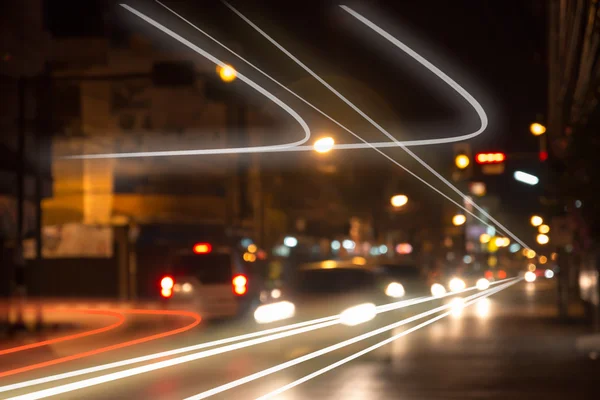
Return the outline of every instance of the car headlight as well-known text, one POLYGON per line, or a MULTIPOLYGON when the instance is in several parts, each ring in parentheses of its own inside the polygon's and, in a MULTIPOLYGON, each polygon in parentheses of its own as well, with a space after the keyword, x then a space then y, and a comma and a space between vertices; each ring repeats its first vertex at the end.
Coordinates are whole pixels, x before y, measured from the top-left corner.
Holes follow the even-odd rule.
POLYGON ((438 283, 436 283, 431 286, 431 292, 434 297, 440 297, 446 294, 446 290, 444 286, 438 283))
POLYGON ((295 314, 295 308, 294 304, 288 301, 283 301, 270 304, 262 305, 257 308, 254 313, 254 317, 256 322, 262 324, 269 323, 286 319, 293 317, 295 314))
POLYGON ((395 298, 399 298, 404 296, 405 294, 405 290, 402 284, 401 284, 397 282, 391 282, 386 288, 385 293, 387 296, 395 298))
POLYGON ((485 278, 480 278, 476 283, 476 288, 481 291, 486 290, 490 287, 490 281, 485 278))
POLYGON ((536 274, 533 272, 529 271, 525 273, 524 277, 527 282, 534 282, 536 279, 536 274))
POLYGON ((466 284, 465 283, 462 279, 458 278, 454 278, 450 280, 449 285, 449 289, 453 292, 457 292, 465 289, 466 288, 466 284))
POLYGON ((350 326, 354 326, 363 323, 367 322, 375 318, 377 312, 375 304, 369 303, 364 303, 347 309, 343 311, 340 315, 340 322, 345 325, 350 326))
POLYGON ((277 299, 281 297, 282 293, 281 290, 276 288, 271 291, 271 296, 273 299, 277 299))

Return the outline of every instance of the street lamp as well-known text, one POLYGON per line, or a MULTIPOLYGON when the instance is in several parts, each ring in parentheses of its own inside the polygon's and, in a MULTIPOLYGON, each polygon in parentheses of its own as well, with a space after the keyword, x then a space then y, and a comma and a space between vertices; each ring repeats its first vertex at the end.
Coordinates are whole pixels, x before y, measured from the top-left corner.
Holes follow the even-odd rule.
POLYGON ((467 168, 470 163, 470 160, 468 156, 463 154, 459 154, 461 155, 457 155, 455 159, 455 164, 459 169, 463 169, 467 168))
POLYGON ((547 235, 543 234, 538 234, 536 238, 537 243, 541 245, 544 245, 548 243, 549 242, 549 238, 547 235))
POLYGON ((531 217, 530 221, 532 226, 536 227, 541 225, 543 222, 543 221, 542 217, 535 215, 531 217))
POLYGON ((403 206, 407 204, 408 200, 408 197, 405 195, 396 195, 392 197, 390 201, 393 207, 398 208, 403 206))
POLYGON ((237 75, 236 71, 232 66, 228 65, 220 66, 221 65, 217 66, 217 72, 222 81, 227 82, 231 82, 236 79, 237 75))
POLYGON ((537 123, 532 123, 530 126, 530 131, 533 135, 538 136, 539 136, 545 133, 546 132, 546 128, 545 126, 541 124, 536 122, 537 123))
POLYGON ((550 229, 549 225, 543 224, 539 226, 538 231, 541 234, 545 234, 549 233, 550 229))
POLYGON ((466 221, 466 216, 462 214, 457 214, 453 216, 452 221, 453 225, 455 226, 459 226, 463 225, 466 221))
POLYGON ((335 143, 333 138, 331 137, 324 137, 319 139, 315 142, 313 146, 315 151, 319 153, 326 153, 332 150, 333 147, 335 143))

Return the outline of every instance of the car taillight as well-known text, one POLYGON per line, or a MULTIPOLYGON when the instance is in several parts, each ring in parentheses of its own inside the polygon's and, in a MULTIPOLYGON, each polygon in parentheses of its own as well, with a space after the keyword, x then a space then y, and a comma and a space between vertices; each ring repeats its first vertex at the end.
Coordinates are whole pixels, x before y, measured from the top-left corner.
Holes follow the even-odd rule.
POLYGON ((493 279, 493 272, 491 271, 486 271, 484 275, 486 279, 490 280, 493 279))
POLYGON ((174 286, 174 282, 173 278, 169 276, 166 276, 162 278, 160 283, 161 287, 161 296, 168 298, 172 296, 172 291, 174 286))
POLYGON ((501 279, 505 279, 507 277, 507 273, 503 270, 499 270, 501 271, 498 271, 498 278, 501 279))
POLYGON ((246 277, 243 275, 236 275, 232 280, 233 290, 236 295, 241 296, 247 293, 247 285, 248 281, 246 277))

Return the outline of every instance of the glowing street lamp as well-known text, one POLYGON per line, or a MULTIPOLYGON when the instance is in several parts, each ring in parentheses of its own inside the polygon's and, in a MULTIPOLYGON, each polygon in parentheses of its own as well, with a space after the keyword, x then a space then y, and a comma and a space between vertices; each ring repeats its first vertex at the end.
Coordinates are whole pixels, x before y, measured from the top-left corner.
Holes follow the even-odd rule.
POLYGON ((463 154, 459 154, 461 155, 456 156, 455 161, 455 165, 460 169, 464 169, 468 167, 470 163, 470 160, 468 156, 463 154))
POLYGON ((462 214, 457 214, 453 216, 452 221, 453 225, 455 226, 459 226, 463 225, 466 221, 466 216, 462 214))
POLYGON ((333 138, 329 137, 324 137, 319 139, 315 142, 313 146, 315 151, 319 153, 326 153, 332 150, 333 147, 335 143, 333 138))
POLYGON ((231 82, 237 78, 237 73, 235 69, 231 66, 230 65, 220 66, 221 65, 217 66, 217 72, 222 81, 227 82, 231 82))
POLYGON ((538 227, 538 232, 541 234, 545 234, 549 233, 550 229, 549 225, 543 224, 538 227))
POLYGON ((539 136, 545 133, 546 132, 546 128, 545 126, 541 124, 536 122, 537 123, 532 123, 530 126, 530 131, 533 135, 538 136, 539 136))
POLYGON ((480 235, 479 239, 480 243, 485 244, 489 242, 490 242, 491 238, 490 234, 484 233, 480 235))
POLYGON ((549 238, 547 235, 543 234, 538 234, 536 238, 537 243, 541 245, 544 245, 548 243, 549 242, 549 238))
POLYGON ((392 197, 390 201, 393 207, 398 208, 403 206, 407 204, 408 200, 408 197, 405 195, 396 195, 392 197))
POLYGON ((535 215, 531 217, 530 221, 531 225, 535 227, 540 226, 543 222, 543 221, 542 217, 535 215))

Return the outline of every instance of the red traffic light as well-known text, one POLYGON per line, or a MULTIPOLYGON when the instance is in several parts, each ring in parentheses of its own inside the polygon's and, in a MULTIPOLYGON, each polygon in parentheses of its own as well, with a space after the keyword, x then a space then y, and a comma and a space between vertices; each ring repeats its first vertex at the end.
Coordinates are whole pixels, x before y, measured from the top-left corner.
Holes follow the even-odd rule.
POLYGON ((506 160, 506 156, 505 153, 497 152, 493 153, 478 153, 475 158, 477 163, 480 164, 495 164, 504 162, 506 160))

